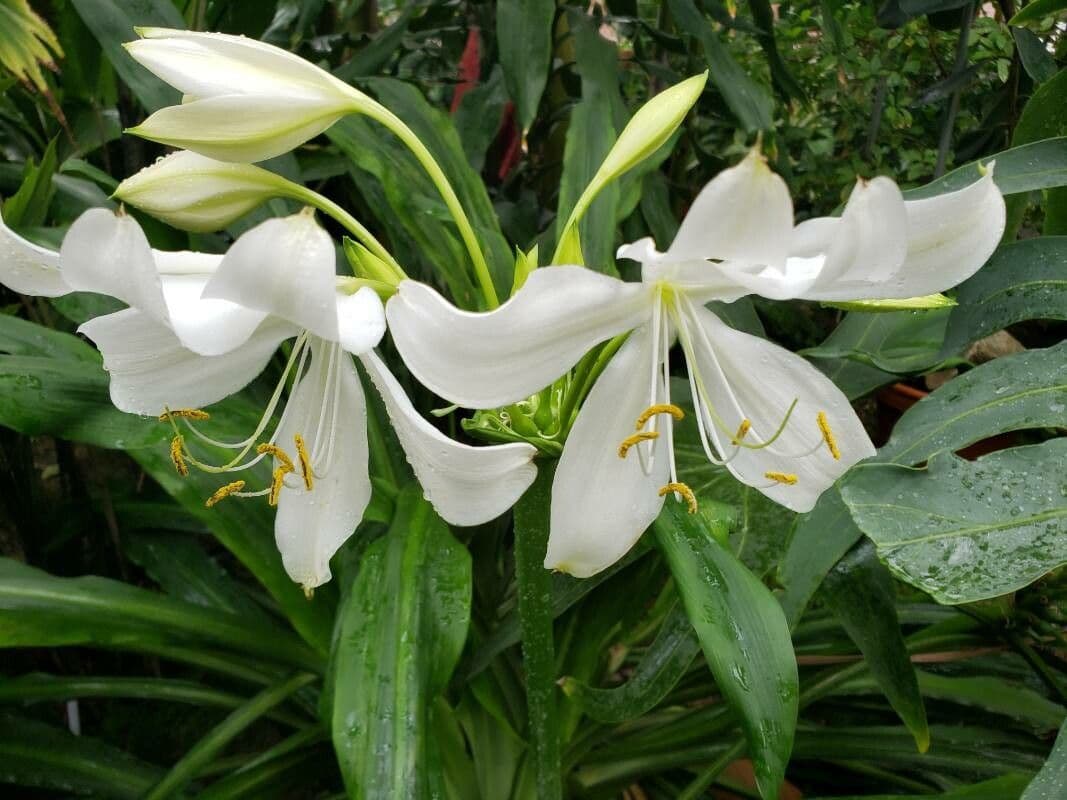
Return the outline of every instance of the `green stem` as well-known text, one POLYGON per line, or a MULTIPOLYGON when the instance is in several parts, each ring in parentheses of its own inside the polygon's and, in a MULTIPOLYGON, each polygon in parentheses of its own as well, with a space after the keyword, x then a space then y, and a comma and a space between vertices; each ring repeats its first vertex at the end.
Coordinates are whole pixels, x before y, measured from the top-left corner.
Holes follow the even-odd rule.
POLYGON ((711 785, 721 772, 744 752, 746 745, 744 739, 739 739, 728 749, 701 771, 686 787, 678 796, 678 800, 695 800, 703 794, 707 787, 711 785))
POLYGON ((305 187, 293 183, 290 198, 305 203, 321 211, 334 219, 344 227, 372 253, 392 268, 400 281, 408 277, 390 253, 372 233, 342 207, 327 197, 305 187))
POLYGON ((411 129, 398 117, 383 106, 376 103, 368 104, 363 100, 354 110, 376 120, 396 135, 409 149, 417 159, 439 191, 455 222, 473 264, 475 273, 488 308, 493 309, 500 305, 488 266, 468 217, 446 176, 430 152, 411 129))
POLYGON ((559 800, 562 796, 560 749, 556 713, 556 685, 551 574, 543 565, 548 540, 550 499, 554 462, 541 466, 537 479, 515 505, 515 557, 518 588, 518 610, 522 641, 522 649, 526 678, 526 693, 528 712, 528 736, 532 752, 539 800, 559 800))
POLYGON ((315 675, 300 673, 285 681, 265 689, 229 715, 187 752, 146 796, 145 800, 159 800, 176 795, 196 777, 207 764, 246 728, 270 710, 300 689, 316 680, 315 675))

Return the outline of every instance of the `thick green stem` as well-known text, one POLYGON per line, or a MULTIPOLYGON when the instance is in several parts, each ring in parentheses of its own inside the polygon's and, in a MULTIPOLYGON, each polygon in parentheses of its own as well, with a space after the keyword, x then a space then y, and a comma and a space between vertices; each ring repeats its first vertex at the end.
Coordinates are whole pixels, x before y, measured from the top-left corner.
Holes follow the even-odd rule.
POLYGON ((354 110, 376 120, 396 135, 409 149, 419 162, 439 191, 455 222, 473 264, 474 270, 488 308, 493 309, 500 305, 498 297, 485 259, 472 226, 456 194, 446 176, 430 152, 412 130, 398 117, 383 106, 362 102, 354 110))
POLYGON ((398 280, 406 279, 407 275, 389 252, 374 235, 354 217, 336 203, 325 196, 304 187, 293 184, 291 198, 309 205, 321 211, 331 217, 344 227, 372 253, 394 270, 398 280))
POLYGON ((556 686, 551 575, 543 566, 548 541, 550 497, 555 462, 541 465, 536 481, 515 505, 515 557, 518 588, 518 608, 526 682, 526 693, 528 712, 528 736, 533 758, 539 800, 559 800, 562 795, 561 767, 556 708, 556 686))

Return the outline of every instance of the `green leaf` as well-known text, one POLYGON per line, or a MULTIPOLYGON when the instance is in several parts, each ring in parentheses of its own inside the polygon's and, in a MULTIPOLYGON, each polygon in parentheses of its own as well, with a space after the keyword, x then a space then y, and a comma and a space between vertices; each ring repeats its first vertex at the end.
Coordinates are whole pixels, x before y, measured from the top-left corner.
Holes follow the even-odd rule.
POLYGON ((27 161, 23 173, 23 179, 17 192, 3 203, 3 219, 7 225, 14 228, 25 227, 36 227, 44 224, 55 191, 53 180, 57 167, 56 148, 57 139, 52 139, 41 158, 41 165, 34 164, 32 160, 27 161))
POLYGON ((0 559, 0 647, 48 647, 82 645, 135 648, 141 643, 205 645, 250 655, 273 662, 313 670, 322 669, 319 657, 292 634, 273 625, 267 625, 216 610, 211 610, 103 577, 58 578, 10 559, 0 559))
POLYGON ((521 130, 525 133, 533 123, 548 76, 552 52, 553 23, 556 7, 554 0, 500 0, 496 7, 497 46, 508 92, 514 101, 521 130))
POLYGON ((1002 357, 982 365, 950 381, 909 409, 898 422, 888 442, 878 453, 877 461, 899 464, 919 464, 942 450, 958 450, 970 444, 997 434, 1018 429, 1062 426, 1067 405, 1067 342, 1047 349, 1034 350, 1002 357))
POLYGON ((445 688, 462 650, 469 625, 472 575, 470 555, 423 498, 420 486, 410 484, 397 499, 397 514, 387 534, 367 548, 352 588, 339 611, 338 633, 330 671, 333 697, 332 722, 333 743, 350 796, 366 798, 428 797, 431 776, 425 766, 436 744, 431 734, 430 709, 435 697, 445 688))
POLYGON ((773 113, 773 99, 767 88, 753 79, 733 57, 709 22, 691 0, 668 0, 670 10, 680 29, 698 38, 703 47, 710 73, 709 77, 721 94, 727 105, 747 131, 768 130, 772 127, 773 113))
POLYGON ((1067 319, 1067 236, 1028 239, 1002 246, 978 272, 959 287, 957 293, 958 306, 950 312, 941 350, 941 358, 959 353, 971 343, 1018 322, 1033 319, 1067 319))
POLYGON ((921 373, 939 365, 945 359, 940 353, 950 309, 936 310, 874 314, 855 312, 849 313, 820 346, 799 351, 802 356, 818 358, 845 358, 888 372, 903 374, 921 373))
POLYGON ((75 735, 30 719, 3 713, 0 718, 0 782, 24 786, 114 798, 140 800, 163 773, 159 768, 139 760, 108 744, 89 737, 75 735))
POLYGON ((604 689, 591 687, 572 678, 564 678, 562 686, 566 694, 578 703, 584 713, 593 719, 605 723, 616 723, 639 717, 657 705, 674 687, 685 674, 701 647, 683 608, 676 605, 666 617, 655 639, 633 671, 626 683, 617 688, 604 689))
POLYGON ((110 0, 71 0, 79 15, 94 35, 118 74, 129 87, 147 111, 153 112, 165 106, 174 105, 180 102, 180 94, 132 59, 122 45, 137 38, 134 27, 157 27, 186 29, 185 21, 170 0, 125 0, 121 3, 110 0))
MULTIPOLYGON (((1067 185, 1067 137, 1060 136, 1018 146, 964 165, 921 187, 903 192, 906 200, 922 199, 961 189, 976 181, 981 176, 978 167, 995 160, 994 179, 1003 194, 1008 195, 1067 185)), ((1041 86, 1042 91, 1057 81, 1051 81, 1041 86)))
MULTIPOLYGON (((920 691, 923 696, 1001 715, 1023 723, 1037 732, 1044 733, 1057 730, 1064 721, 1067 710, 1031 689, 996 677, 987 675, 956 677, 917 670, 916 674, 920 691)), ((871 678, 862 678, 850 682, 840 689, 841 693, 859 693, 877 689, 877 684, 871 678)))
POLYGON ((873 546, 864 542, 838 562, 825 579, 823 594, 835 616, 839 619, 849 636, 863 654, 871 673, 888 700, 914 737, 919 753, 926 752, 931 742, 926 714, 915 671, 902 635, 896 611, 895 587, 887 570, 876 558, 873 546))
POLYGON ((1029 3, 1009 20, 1008 24, 1012 26, 1022 25, 1030 22, 1039 21, 1044 17, 1067 8, 1067 0, 1037 0, 1029 3))
POLYGON ((483 170, 487 151, 497 137, 507 102, 507 95, 504 88, 502 72, 499 67, 495 67, 487 80, 472 88, 463 95, 458 108, 453 115, 454 124, 471 168, 480 174, 483 170))
POLYGON ((249 595, 202 547, 190 534, 146 533, 126 534, 123 541, 123 550, 129 558, 144 569, 152 579, 169 594, 189 603, 221 610, 263 623, 271 623, 271 617, 249 595))
POLYGON ((1052 752, 1048 759, 1039 772, 1023 793, 1021 800, 1058 800, 1067 782, 1067 721, 1061 728, 1052 752))
POLYGON ((882 464, 859 465, 844 480, 842 494, 860 528, 875 542, 880 558, 902 579, 926 591, 941 603, 958 604, 994 597, 1022 588, 1067 561, 1067 488, 1063 485, 1061 465, 1067 460, 1067 437, 1037 445, 996 452, 970 463, 947 452, 934 455, 925 470, 882 464))
MULTIPOLYGON (((221 503, 209 510, 203 504, 220 483, 217 476, 194 470, 184 478, 175 473, 167 445, 172 431, 158 420, 120 412, 110 404, 105 374, 97 352, 76 337, 0 314, 0 351, 21 355, 0 355, 0 424, 28 435, 47 434, 104 447, 125 449, 184 508, 203 523, 251 571, 277 601, 304 639, 324 653, 329 646, 335 588, 322 587, 311 602, 285 572, 273 538, 273 509, 263 502, 221 503)), ((240 441, 255 427, 262 410, 239 394, 211 407, 211 435, 225 440, 240 441)), ((265 463, 256 471, 250 471, 248 479, 267 485, 270 473, 265 463)))
POLYGON ((779 564, 777 580, 784 588, 779 600, 791 628, 796 626, 808 604, 830 570, 862 537, 863 532, 856 526, 836 486, 825 491, 812 511, 798 517, 786 550, 779 564))
POLYGON ((527 733, 539 800, 557 800, 562 797, 559 730, 556 703, 556 683, 551 574, 544 567, 549 535, 549 515, 554 467, 542 465, 534 482, 518 501, 515 508, 515 564, 518 593, 517 599, 522 641, 528 718, 527 733))
MULTIPOLYGON (((933 794, 925 793, 918 795, 889 794, 836 797, 832 800, 1008 800, 1018 797, 1029 779, 1029 775, 1024 773, 1009 773, 999 777, 958 788, 942 794, 933 794)), ((828 797, 821 800, 830 800, 828 797)))
POLYGON ((295 675, 284 681, 263 690, 230 714, 190 749, 145 796, 145 800, 160 800, 177 795, 245 729, 296 692, 316 680, 314 675, 304 673, 295 675))
POLYGON ((1055 61, 1046 48, 1045 43, 1032 32, 1026 28, 1013 27, 1011 30, 1021 62, 1027 73, 1035 83, 1042 83, 1054 77, 1058 69, 1055 61))
POLYGON ((788 625, 774 596, 679 503, 668 502, 654 525, 656 539, 668 563, 684 605, 720 691, 741 720, 762 797, 776 798, 791 753, 798 708, 798 676, 788 625))

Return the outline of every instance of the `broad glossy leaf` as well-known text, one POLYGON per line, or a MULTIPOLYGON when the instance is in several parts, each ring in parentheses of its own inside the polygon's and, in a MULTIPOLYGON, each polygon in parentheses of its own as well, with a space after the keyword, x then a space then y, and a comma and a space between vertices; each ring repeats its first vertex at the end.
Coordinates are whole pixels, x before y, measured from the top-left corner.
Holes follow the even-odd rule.
POLYGON ((977 165, 996 161, 994 176, 997 185, 1003 194, 1008 195, 1067 185, 1067 137, 1060 136, 1018 146, 964 165, 921 187, 904 192, 905 199, 910 200, 925 198, 957 190, 969 185, 981 176, 977 165))
POLYGON ((835 383, 850 400, 856 400, 883 386, 893 382, 898 379, 897 375, 859 362, 846 359, 826 359, 812 358, 814 365, 835 383))
POLYGON ((958 305, 951 310, 945 332, 942 356, 959 353, 971 343, 1015 323, 1032 319, 1067 319, 1067 236, 1047 236, 1020 241, 1000 247, 980 270, 957 289, 958 305))
POLYGON ((823 594, 835 616, 839 619, 849 636, 863 654, 870 671, 884 694, 914 737, 919 752, 925 752, 931 743, 923 699, 901 630, 896 610, 896 592, 891 576, 875 555, 874 548, 869 542, 863 542, 837 563, 825 579, 823 594))
POLYGON ((1045 16, 1052 14, 1067 8, 1067 0, 1035 0, 1029 3, 1009 20, 1009 24, 1014 26, 1040 20, 1045 16))
POLYGON ((1021 800, 1057 800, 1062 795, 1064 786, 1067 786, 1067 721, 1061 728, 1051 755, 1032 782, 1028 785, 1022 796, 1021 800))
POLYGON ((791 627, 795 627, 811 599, 829 571, 864 534, 856 526, 835 485, 827 490, 818 500, 813 510, 798 517, 786 550, 779 564, 777 580, 784 588, 779 600, 791 627))
POLYGON ((179 93, 134 61, 122 47, 123 43, 137 39, 134 27, 149 26, 186 29, 186 23, 171 0, 126 0, 120 3, 113 0, 71 0, 79 15, 94 35, 118 74, 130 88, 147 111, 151 112, 180 101, 179 93))
POLYGON ((1062 466, 1067 460, 1067 437, 1040 444, 996 452, 970 463, 949 453, 936 453, 925 470, 884 464, 860 465, 844 479, 842 494, 860 528, 875 542, 880 556, 894 573, 945 603, 965 603, 1001 595, 1019 589, 1067 561, 1067 485, 1063 481, 1062 466))
POLYGON ((349 595, 342 605, 330 673, 333 685, 332 738, 349 794, 365 798, 428 797, 430 775, 423 767, 435 744, 431 735, 430 709, 435 697, 444 689, 457 662, 468 632, 471 596, 471 557, 425 500, 419 487, 412 485, 403 490, 397 502, 397 514, 387 534, 367 548, 349 595))
POLYGON ((944 385, 909 409, 898 422, 889 441, 877 454, 877 461, 901 464, 919 464, 942 450, 957 450, 982 439, 1007 431, 1033 428, 1062 426, 1067 405, 1067 342, 1047 349, 1033 350, 999 358, 975 368, 944 385))
POLYGON ((739 718, 756 768, 757 781, 763 798, 776 798, 792 748, 798 708, 798 681, 796 664, 787 623, 774 596, 684 508, 684 504, 668 502, 654 526, 656 539, 668 563, 684 605, 720 691, 739 718))
POLYGON ((583 712, 593 719, 606 723, 615 723, 638 717, 650 710, 665 697, 684 675, 700 650, 700 644, 683 608, 678 605, 668 614, 654 640, 624 684, 616 688, 594 688, 572 678, 565 678, 562 684, 565 693, 579 704, 583 712))
POLYGON ((85 736, 76 736, 67 731, 26 718, 9 714, 0 714, 0 783, 112 798, 140 800, 162 774, 162 769, 137 759, 107 743, 85 736))
POLYGON ((847 358, 886 372, 909 374, 922 372, 935 366, 944 359, 939 355, 950 308, 925 311, 909 311, 886 313, 850 312, 821 345, 801 351, 802 355, 815 358, 847 358))
POLYGON ((1035 83, 1042 83, 1054 77, 1058 68, 1055 61, 1042 40, 1028 29, 1013 26, 1011 30, 1021 62, 1027 73, 1035 83))
POLYGON ((496 23, 497 45, 507 87, 514 102, 521 129, 527 131, 533 122, 548 76, 552 52, 553 23, 556 7, 554 0, 500 0, 496 7, 496 23))
POLYGON ((195 605, 103 577, 59 578, 11 559, 0 559, 0 647, 44 647, 87 645, 115 647, 136 646, 142 643, 201 645, 230 650, 274 662, 315 670, 321 668, 320 658, 299 639, 281 628, 195 605))

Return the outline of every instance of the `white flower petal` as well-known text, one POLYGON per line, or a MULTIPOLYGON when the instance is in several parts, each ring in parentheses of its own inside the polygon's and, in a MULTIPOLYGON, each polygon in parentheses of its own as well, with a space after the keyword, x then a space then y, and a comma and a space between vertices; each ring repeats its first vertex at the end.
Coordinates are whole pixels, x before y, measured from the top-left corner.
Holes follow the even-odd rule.
POLYGON ((780 267, 784 264, 788 250, 793 223, 793 207, 787 186, 781 178, 771 171, 762 155, 753 150, 741 163, 720 173, 700 192, 687 213, 671 246, 665 255, 668 261, 686 261, 707 259, 730 260, 780 267))
POLYGON ((892 297, 924 296, 955 286, 973 274, 986 262, 997 246, 1005 230, 1006 216, 1004 199, 993 179, 994 165, 990 162, 983 177, 961 190, 926 199, 904 202, 908 220, 908 248, 905 265, 895 277, 895 288, 900 294, 877 296, 892 297))
POLYGON ((92 319, 78 329, 96 344, 101 352, 110 377, 110 393, 113 404, 122 411, 140 414, 159 414, 166 408, 197 408, 207 406, 243 388, 261 372, 280 342, 294 333, 291 327, 272 320, 261 326, 243 346, 227 354, 207 357, 199 355, 184 347, 169 328, 138 310, 131 308, 92 319))
POLYGON ((290 399, 284 424, 279 428, 277 443, 288 450, 293 447, 294 436, 299 434, 310 448, 320 437, 320 421, 322 429, 320 452, 311 451, 316 478, 309 492, 297 474, 289 475, 279 497, 274 536, 286 570, 293 580, 306 588, 312 588, 331 580, 330 558, 355 530, 371 497, 365 399, 355 368, 349 355, 337 346, 312 340, 312 366, 299 383, 290 399), (332 456, 324 454, 327 447, 332 448, 332 456))
POLYGON ((167 306, 172 328, 184 346, 201 355, 214 356, 226 353, 244 344, 267 316, 265 312, 246 308, 226 300, 202 299, 201 295, 211 276, 207 274, 170 274, 161 276, 162 290, 167 306))
POLYGON ((8 228, 0 215, 0 283, 18 293, 34 296, 57 297, 73 291, 61 275, 59 253, 36 245, 24 239, 8 228))
POLYGON ((60 252, 63 278, 74 289, 110 295, 147 314, 160 322, 167 323, 168 317, 153 253, 141 228, 132 217, 105 209, 89 209, 73 223, 65 237, 60 252))
POLYGON ((534 270, 520 291, 501 307, 485 314, 460 311, 427 285, 404 280, 385 308, 392 337, 409 370, 426 386, 448 400, 471 408, 490 408, 523 399, 557 379, 591 347, 644 322, 652 312, 651 287, 623 282, 580 267, 556 266, 534 270))
POLYGON ((545 567, 586 578, 610 566, 628 552, 659 513, 664 501, 657 491, 669 481, 669 466, 662 438, 654 441, 655 455, 650 475, 645 475, 637 449, 633 447, 624 460, 617 455, 620 443, 635 432, 635 420, 650 404, 648 377, 652 358, 651 338, 648 325, 636 329, 603 371, 585 401, 566 442, 553 480, 550 531, 545 567))
POLYGON ((298 97, 287 97, 232 94, 201 99, 160 109, 129 132, 146 139, 195 152, 217 160, 247 163, 262 161, 286 153, 330 127, 346 113, 344 108, 298 97))
POLYGON ((843 393, 827 378, 804 359, 772 343, 730 328, 704 307, 695 307, 693 316, 686 315, 686 325, 695 353, 695 368, 722 425, 711 424, 711 433, 720 454, 731 455, 735 449, 729 442, 745 418, 751 421, 751 429, 742 440, 750 445, 765 442, 775 433, 794 400, 798 401, 781 436, 765 449, 740 449, 727 466, 737 478, 794 511, 808 512, 822 493, 852 465, 876 452, 862 425, 843 393), (835 460, 822 436, 818 420, 818 412, 824 412, 842 458, 835 460), (782 484, 766 477, 766 472, 796 475, 795 485, 782 484))
POLYGON ((423 489, 425 496, 445 520, 452 524, 465 526, 481 524, 498 517, 512 506, 535 479, 537 470, 532 461, 537 449, 528 444, 518 443, 479 447, 458 443, 446 436, 418 414, 401 386, 385 364, 372 350, 360 357, 382 398, 394 430, 423 489))
MULTIPOLYGON (((904 262, 908 246, 908 220, 900 190, 893 181, 883 176, 867 182, 859 181, 855 187, 837 225, 823 225, 823 230, 830 236, 825 241, 825 260, 811 287, 801 296, 818 298, 824 290, 832 293, 853 282, 884 283, 893 277, 904 262)), ((816 228, 809 221, 808 230, 816 228)))
POLYGON ((386 324, 384 307, 378 295, 371 288, 365 287, 350 295, 338 292, 336 296, 336 310, 338 329, 338 341, 347 352, 357 355, 361 355, 373 349, 380 341, 386 330, 386 324))
POLYGON ((889 258, 877 259, 877 249, 889 247, 899 220, 895 212, 891 217, 886 207, 871 210, 866 228, 852 232, 859 243, 854 265, 831 280, 822 276, 802 296, 809 299, 838 300, 905 298, 933 294, 957 285, 977 271, 997 247, 1005 227, 1005 208, 1003 198, 993 179, 991 164, 984 177, 964 189, 926 199, 902 202, 905 216, 904 254, 894 269, 889 258))
POLYGON ((305 213, 288 217, 270 219, 240 236, 231 247, 203 293, 204 298, 222 299, 286 319, 320 337, 334 342, 338 337, 338 327, 334 246, 330 236, 305 213))
POLYGON ((139 31, 143 39, 127 43, 126 48, 132 57, 160 78, 186 95, 204 98, 238 93, 271 96, 284 92, 299 92, 311 97, 342 99, 358 95, 356 91, 315 65, 281 48, 251 38, 226 34, 157 28, 146 28, 139 31))

